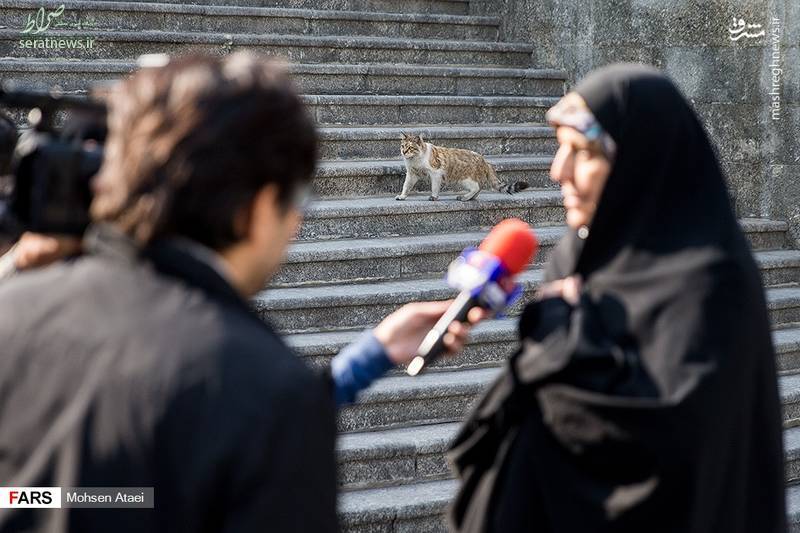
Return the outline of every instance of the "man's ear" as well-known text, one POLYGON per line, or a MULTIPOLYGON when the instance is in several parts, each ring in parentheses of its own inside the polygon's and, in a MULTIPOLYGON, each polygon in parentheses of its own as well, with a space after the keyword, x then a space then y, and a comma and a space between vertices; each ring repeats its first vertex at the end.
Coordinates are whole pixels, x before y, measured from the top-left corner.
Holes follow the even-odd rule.
POLYGON ((234 231, 238 239, 243 240, 249 239, 253 236, 253 232, 259 230, 259 224, 262 224, 264 220, 270 220, 271 212, 280 208, 278 200, 278 189, 276 183, 270 183, 259 189, 248 204, 240 208, 236 213, 234 217, 234 231))

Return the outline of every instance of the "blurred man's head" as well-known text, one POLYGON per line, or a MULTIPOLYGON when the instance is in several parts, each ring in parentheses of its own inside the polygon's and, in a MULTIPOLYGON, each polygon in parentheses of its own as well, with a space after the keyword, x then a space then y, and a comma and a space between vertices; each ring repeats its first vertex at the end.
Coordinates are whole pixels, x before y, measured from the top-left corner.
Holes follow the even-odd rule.
POLYGON ((238 52, 226 57, 189 57, 173 59, 165 66, 140 70, 109 95, 108 136, 105 161, 96 179, 92 218, 111 222, 144 245, 160 238, 175 236, 187 237, 219 252, 225 258, 240 293, 253 294, 276 271, 301 220, 300 201, 309 187, 315 167, 318 147, 314 123, 304 106, 283 62, 263 58, 248 52, 238 52))

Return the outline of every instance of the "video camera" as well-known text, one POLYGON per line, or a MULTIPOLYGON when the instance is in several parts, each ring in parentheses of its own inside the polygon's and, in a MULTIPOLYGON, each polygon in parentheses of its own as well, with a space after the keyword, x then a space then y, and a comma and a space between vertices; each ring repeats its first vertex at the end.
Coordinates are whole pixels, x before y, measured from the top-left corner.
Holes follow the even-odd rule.
POLYGON ((12 130, 0 144, 0 168, 0 174, 7 174, 5 192, 0 197, 0 237, 13 239, 25 231, 50 234, 81 235, 89 222, 89 208, 92 197, 90 182, 101 166, 106 132, 106 105, 93 97, 64 95, 57 89, 47 91, 17 88, 8 82, 0 84, 0 108, 27 109, 30 127, 18 136, 12 120, 6 116, 6 126, 12 130), (66 113, 62 128, 55 127, 62 113, 66 113))

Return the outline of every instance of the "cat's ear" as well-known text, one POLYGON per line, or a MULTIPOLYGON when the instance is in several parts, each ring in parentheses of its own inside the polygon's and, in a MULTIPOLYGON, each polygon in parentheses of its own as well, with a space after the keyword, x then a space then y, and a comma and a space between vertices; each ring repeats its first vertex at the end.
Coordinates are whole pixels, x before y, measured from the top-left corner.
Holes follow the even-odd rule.
POLYGON ((405 132, 401 132, 402 136, 401 138, 404 139, 408 138, 408 134, 405 132))
POLYGON ((423 139, 422 134, 420 134, 417 136, 421 144, 423 141, 424 143, 423 139))

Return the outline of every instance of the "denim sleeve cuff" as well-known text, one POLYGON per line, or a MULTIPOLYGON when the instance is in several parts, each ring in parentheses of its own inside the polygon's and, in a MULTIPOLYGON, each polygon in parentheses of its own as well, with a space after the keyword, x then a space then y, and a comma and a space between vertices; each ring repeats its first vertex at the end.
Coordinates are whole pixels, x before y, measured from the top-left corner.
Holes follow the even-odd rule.
POLYGON ((367 330, 353 343, 347 346, 335 356, 331 364, 331 372, 335 386, 335 399, 338 406, 353 402, 359 392, 369 386, 372 382, 394 366, 383 346, 375 336, 372 330, 367 330))

